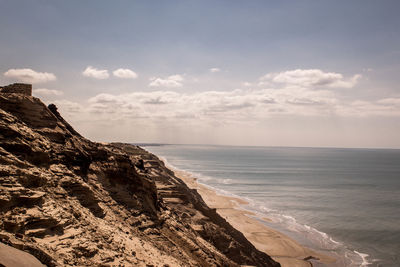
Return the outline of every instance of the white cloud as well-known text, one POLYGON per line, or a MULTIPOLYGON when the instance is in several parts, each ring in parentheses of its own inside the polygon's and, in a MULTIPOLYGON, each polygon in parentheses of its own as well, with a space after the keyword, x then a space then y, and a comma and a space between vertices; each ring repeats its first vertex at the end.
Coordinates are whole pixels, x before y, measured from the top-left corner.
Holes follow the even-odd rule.
POLYGON ((210 72, 214 73, 219 72, 222 70, 219 68, 212 68, 211 67, 210 72))
POLYGON ((354 93, 342 90, 332 90, 341 87, 349 88, 356 85, 360 75, 349 77, 339 73, 316 70, 294 70, 277 73, 270 73, 258 80, 238 84, 242 89, 226 91, 193 91, 188 85, 193 84, 190 76, 178 75, 150 78, 150 85, 154 91, 133 91, 124 94, 108 93, 98 94, 80 104, 64 100, 56 102, 62 115, 69 116, 74 126, 85 135, 103 140, 152 141, 180 143, 248 143, 260 144, 266 140, 270 140, 268 144, 278 144, 280 139, 282 145, 304 145, 303 140, 311 144, 326 145, 325 141, 341 134, 346 143, 349 131, 356 131, 361 136, 374 128, 384 132, 389 130, 369 124, 370 121, 396 121, 400 116, 400 96, 385 94, 387 98, 372 100, 369 94, 367 99, 354 96, 359 90, 354 93), (360 129, 358 122, 366 123, 365 128, 360 129), (257 82, 262 82, 264 87, 257 87, 257 82), (186 90, 178 89, 184 85, 186 90))
POLYGON ((55 100, 53 103, 57 106, 58 110, 61 114, 66 119, 74 117, 79 119, 86 115, 86 108, 84 107, 80 104, 76 102, 71 101, 64 99, 60 100, 55 100))
POLYGON ((99 70, 91 66, 88 66, 82 73, 84 76, 93 78, 98 79, 108 79, 109 77, 109 75, 108 70, 99 70))
POLYGON ((94 97, 93 97, 88 100, 89 103, 100 103, 104 104, 111 103, 117 103, 115 104, 121 103, 120 98, 116 96, 110 94, 102 93, 100 94, 99 94, 94 97))
POLYGON ((36 83, 43 83, 56 80, 56 76, 52 73, 42 72, 37 72, 33 70, 28 68, 23 68, 25 69, 10 69, 4 73, 4 76, 11 78, 15 78, 23 82, 35 84, 36 83))
POLYGON ((333 123, 349 122, 348 127, 358 127, 353 122, 368 119, 393 121, 400 117, 400 100, 398 96, 377 100, 351 100, 347 96, 342 99, 338 93, 327 89, 309 88, 291 85, 286 87, 256 88, 239 89, 228 91, 212 91, 194 92, 178 90, 165 90, 133 92, 124 94, 103 93, 96 95, 80 105, 66 100, 55 101, 62 115, 70 118, 77 130, 82 127, 82 134, 104 139, 137 140, 150 140, 166 142, 192 142, 197 138, 205 138, 204 142, 215 139, 215 132, 221 131, 221 141, 227 140, 227 136, 238 134, 238 141, 242 140, 259 142, 263 140, 264 135, 274 131, 278 139, 282 136, 290 136, 297 140, 299 131, 303 134, 301 138, 324 139, 320 134, 329 136, 331 128, 327 127, 333 123), (252 130, 260 132, 258 140, 248 132, 252 130))
POLYGON ((191 119, 195 118, 200 121, 204 122, 221 121, 227 122, 252 121, 262 120, 277 114, 284 115, 293 115, 304 116, 308 115, 319 116, 332 112, 337 102, 332 92, 328 91, 286 88, 288 89, 272 89, 244 90, 238 89, 231 91, 210 91, 198 92, 190 94, 168 91, 136 92, 121 95, 103 94, 96 95, 88 100, 88 109, 93 113, 103 114, 104 119, 108 119, 113 120, 115 115, 117 119, 139 118, 146 118, 150 120, 158 120, 162 118, 165 120, 191 119))
POLYGON ((246 87, 251 87, 253 84, 249 82, 243 82, 242 85, 246 87))
POLYGON ((135 79, 139 76, 135 72, 129 69, 124 69, 120 68, 112 72, 115 77, 127 79, 135 79))
POLYGON ((348 79, 344 79, 343 75, 339 73, 331 72, 325 72, 321 70, 317 69, 297 69, 293 70, 276 73, 269 73, 260 78, 261 82, 260 85, 270 84, 274 83, 277 84, 292 85, 304 87, 319 87, 342 88, 351 88, 355 86, 362 75, 357 74, 348 79))
POLYGON ((63 95, 63 92, 58 90, 54 90, 43 88, 37 88, 39 89, 34 89, 33 92, 35 94, 46 96, 52 96, 50 95, 59 96, 63 95))
POLYGON ((400 98, 384 98, 386 99, 381 99, 377 101, 378 104, 385 105, 400 106, 400 98))
POLYGON ((388 98, 386 99, 382 99, 375 101, 371 101, 359 100, 353 101, 347 104, 340 104, 338 111, 338 115, 348 117, 371 117, 375 116, 382 117, 396 117, 400 116, 400 98, 388 98))
MULTIPOLYGON (((400 111, 399 107, 400 99, 385 99, 373 101, 354 101, 338 99, 336 94, 328 90, 319 90, 294 87, 289 88, 251 89, 238 89, 230 91, 208 91, 189 93, 184 93, 170 90, 146 91, 123 94, 99 94, 89 99, 78 119, 87 121, 94 124, 103 124, 107 122, 108 127, 118 127, 125 129, 131 125, 142 125, 147 129, 164 129, 156 131, 161 135, 166 131, 174 132, 186 127, 208 129, 207 133, 215 127, 234 127, 230 129, 245 129, 249 127, 257 127, 270 120, 277 121, 283 120, 297 122, 302 120, 313 121, 326 121, 336 117, 340 120, 364 118, 371 116, 382 118, 394 118, 400 116, 400 111)), ((67 102, 70 113, 78 109, 74 105, 67 102)))
POLYGON ((160 87, 173 88, 182 87, 183 85, 182 83, 184 79, 183 78, 182 76, 177 74, 178 75, 173 75, 169 76, 166 78, 158 78, 154 77, 149 80, 151 81, 149 84, 150 87, 160 87))

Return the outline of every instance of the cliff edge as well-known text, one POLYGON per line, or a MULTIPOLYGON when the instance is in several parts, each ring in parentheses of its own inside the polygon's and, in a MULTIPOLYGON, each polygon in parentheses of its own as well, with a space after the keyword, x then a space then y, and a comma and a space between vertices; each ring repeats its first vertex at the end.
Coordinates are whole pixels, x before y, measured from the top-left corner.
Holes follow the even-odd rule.
MULTIPOLYGON (((280 266, 267 255, 257 250, 244 236, 204 203, 200 195, 194 190, 190 189, 154 155, 137 146, 119 143, 104 144, 92 142, 79 135, 61 116, 54 105, 46 106, 39 99, 23 93, 16 93, 8 91, 0 92, 0 238, 1 246, 7 245, 10 252, 14 248, 33 255, 42 264, 49 266, 236 266, 244 265, 265 266, 280 266)), ((0 253, 0 266, 6 266, 4 257, 0 253)))

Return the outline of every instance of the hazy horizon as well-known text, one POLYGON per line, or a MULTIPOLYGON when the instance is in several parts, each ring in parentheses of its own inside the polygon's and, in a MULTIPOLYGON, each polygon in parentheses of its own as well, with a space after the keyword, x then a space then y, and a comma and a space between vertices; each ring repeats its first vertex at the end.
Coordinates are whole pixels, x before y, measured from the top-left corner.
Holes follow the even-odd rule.
MULTIPOLYGON (((242 145, 230 144, 226 145, 210 144, 200 143, 202 144, 188 143, 181 143, 177 144, 173 143, 159 143, 133 142, 129 142, 129 144, 136 145, 144 147, 149 146, 205 146, 210 146, 219 147, 217 146, 226 147, 239 147, 262 148, 290 148, 301 149, 305 148, 316 149, 353 149, 358 150, 356 149, 365 150, 399 150, 400 148, 396 148, 374 147, 348 147, 326 146, 290 146, 268 145, 242 145)), ((117 141, 109 141, 112 142, 119 142, 117 141)))
POLYGON ((399 2, 386 0, 328 1, 321 2, 307 1, 185 1, 181 0, 157 1, 11 1, 0 0, 0 86, 15 82, 33 83, 33 95, 39 97, 46 103, 55 103, 63 117, 82 135, 95 141, 116 141, 134 143, 154 143, 259 146, 364 148, 400 148, 400 31, 399 2))

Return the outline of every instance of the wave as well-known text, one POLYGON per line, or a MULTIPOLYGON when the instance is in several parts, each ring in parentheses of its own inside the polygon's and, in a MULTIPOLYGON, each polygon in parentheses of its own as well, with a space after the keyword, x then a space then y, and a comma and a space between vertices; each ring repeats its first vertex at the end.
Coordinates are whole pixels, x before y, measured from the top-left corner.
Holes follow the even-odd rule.
POLYGON ((362 259, 362 263, 361 263, 360 267, 363 266, 367 266, 371 264, 373 263, 371 261, 370 263, 367 259, 368 256, 369 258, 369 255, 364 253, 360 253, 360 252, 354 250, 355 253, 359 255, 362 259))
POLYGON ((271 228, 286 234, 297 241, 304 246, 321 252, 331 254, 339 261, 331 266, 341 266, 362 267, 370 265, 379 260, 373 260, 369 261, 370 255, 368 254, 359 252, 351 249, 344 243, 336 240, 325 232, 320 231, 313 227, 299 222, 292 216, 283 213, 277 210, 267 207, 262 203, 257 202, 248 198, 245 199, 250 203, 243 207, 256 215, 252 216, 271 228), (266 216, 269 220, 268 221, 264 220, 266 216))
MULTIPOLYGON (((169 162, 165 157, 160 157, 159 155, 160 160, 162 160, 166 166, 167 166, 171 169, 177 171, 184 172, 193 177, 196 177, 198 181, 204 181, 202 182, 213 181, 214 183, 227 185, 234 184, 235 184, 235 181, 231 179, 227 178, 216 178, 199 173, 191 171, 188 171, 180 169, 169 162)), ((216 188, 213 188, 213 190, 216 190, 216 188)))

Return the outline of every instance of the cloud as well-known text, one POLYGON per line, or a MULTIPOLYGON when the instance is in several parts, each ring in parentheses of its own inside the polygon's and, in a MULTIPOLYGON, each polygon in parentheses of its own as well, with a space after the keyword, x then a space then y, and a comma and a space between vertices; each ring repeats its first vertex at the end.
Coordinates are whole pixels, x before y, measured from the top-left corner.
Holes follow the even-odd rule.
POLYGON ((348 117, 400 117, 400 98, 387 98, 385 99, 381 99, 374 101, 357 100, 353 101, 346 105, 340 103, 340 107, 338 109, 338 115, 348 117))
POLYGON ((99 94, 89 99, 85 109, 89 117, 93 120, 93 114, 97 114, 96 120, 109 121, 124 121, 128 123, 143 123, 149 125, 180 125, 187 123, 191 125, 212 125, 227 124, 231 125, 258 124, 268 119, 285 118, 329 118, 333 116, 345 118, 356 118, 370 116, 391 117, 400 116, 400 98, 383 99, 374 101, 349 101, 337 99, 333 92, 326 90, 320 90, 300 88, 286 88, 280 89, 272 88, 270 89, 240 89, 229 91, 207 91, 192 93, 185 93, 170 91, 135 92, 124 94, 99 94))
POLYGON ((80 119, 83 115, 84 117, 87 109, 81 105, 81 104, 64 99, 61 100, 56 100, 53 102, 58 108, 60 113, 67 118, 75 117, 80 119))
POLYGON ((260 80, 261 81, 260 85, 273 84, 277 84, 292 85, 304 87, 318 87, 341 88, 351 88, 355 86, 362 75, 357 74, 348 79, 344 79, 343 75, 339 73, 331 72, 325 72, 319 69, 296 69, 282 72, 274 73, 269 73, 261 77, 260 80))
POLYGON ((194 119, 204 122, 235 122, 258 121, 278 114, 285 115, 308 116, 306 115, 319 116, 332 112, 337 102, 333 93, 329 91, 286 88, 284 89, 259 89, 255 90, 249 89, 244 90, 240 89, 229 91, 207 91, 192 93, 183 93, 171 91, 134 92, 120 95, 108 94, 98 94, 88 100, 88 110, 93 113, 102 114, 106 120, 113 120, 115 115, 117 119, 148 118, 150 123, 161 119, 176 122, 180 119, 194 119))
POLYGON ((141 125, 147 129, 152 129, 158 134, 163 135, 167 131, 180 128, 191 129, 206 129, 207 134, 215 128, 246 129, 263 126, 269 121, 291 121, 295 123, 302 121, 327 121, 333 118, 351 120, 371 116, 375 118, 386 118, 390 119, 400 117, 400 98, 396 96, 375 100, 351 99, 346 95, 341 96, 340 92, 334 92, 331 88, 339 86, 350 86, 349 83, 356 83, 357 75, 346 79, 342 74, 317 70, 296 70, 270 74, 261 80, 269 83, 270 87, 257 87, 258 80, 254 83, 242 84, 248 86, 241 89, 226 91, 204 91, 178 90, 174 89, 182 86, 183 81, 188 82, 189 78, 179 75, 157 78, 151 78, 151 87, 169 87, 173 89, 162 88, 152 91, 139 91, 121 94, 105 93, 95 95, 79 106, 75 103, 68 102, 62 103, 66 111, 78 120, 87 122, 93 125, 103 125, 108 129, 133 129, 141 125))
POLYGON ((173 88, 182 87, 183 85, 182 83, 184 79, 183 78, 181 75, 171 75, 164 79, 162 78, 158 78, 154 77, 149 80, 151 81, 149 85, 151 87, 160 87, 173 88))
POLYGON ((322 105, 326 103, 320 101, 306 98, 292 98, 287 100, 287 103, 295 105, 322 105))
POLYGON ((400 98, 384 98, 386 99, 381 99, 377 101, 378 104, 392 106, 399 106, 400 108, 400 98))
POLYGON ((135 79, 139 76, 135 72, 129 69, 124 69, 120 68, 112 72, 115 77, 126 79, 135 79))
POLYGON ((108 79, 109 77, 109 75, 108 70, 99 70, 91 66, 88 66, 82 73, 84 76, 97 79, 108 79))
POLYGON ((219 68, 213 68, 209 69, 210 71, 210 72, 214 73, 219 72, 222 70, 219 68))
POLYGON ((120 101, 120 98, 116 96, 110 94, 102 93, 103 94, 99 94, 94 97, 91 98, 87 101, 90 103, 99 103, 103 104, 112 103, 119 104, 117 103, 122 103, 122 98, 120 101))
POLYGON ((59 96, 63 95, 63 92, 58 90, 53 90, 44 88, 40 88, 38 89, 34 89, 33 92, 35 94, 46 96, 59 96))
MULTIPOLYGON (((116 139, 128 141, 155 140, 168 143, 189 143, 198 142, 205 143, 215 138, 215 142, 225 142, 227 136, 235 135, 236 140, 242 142, 269 140, 265 136, 271 133, 277 138, 293 138, 293 140, 312 140, 320 138, 327 140, 338 132, 332 130, 338 128, 345 138, 348 131, 341 123, 345 123, 348 130, 360 129, 356 122, 368 122, 368 129, 379 127, 369 125, 369 121, 396 121, 400 116, 400 96, 385 94, 386 98, 373 100, 368 93, 365 98, 358 94, 343 90, 333 90, 333 88, 356 86, 358 75, 348 77, 339 73, 316 70, 291 70, 282 72, 266 74, 262 79, 238 84, 241 89, 231 90, 200 91, 190 90, 191 76, 178 75, 150 78, 151 90, 133 91, 121 94, 108 92, 95 95, 81 104, 66 101, 59 103, 59 109, 66 112, 76 128, 82 127, 87 132, 81 131, 86 135, 101 139, 116 139), (258 87, 257 82, 264 82, 263 87, 258 87), (185 84, 185 90, 180 89, 185 84)), ((362 135, 366 128, 357 131, 362 135)))
POLYGON ((243 82, 242 85, 246 87, 250 87, 254 85, 253 84, 249 82, 243 82))
MULTIPOLYGON (((328 90, 312 89, 293 86, 282 88, 256 88, 239 89, 228 91, 212 91, 192 92, 188 90, 176 90, 134 91, 129 93, 119 94, 106 93, 98 94, 80 104, 64 100, 55 101, 62 115, 70 119, 76 129, 82 128, 84 135, 95 135, 99 138, 120 139, 124 137, 126 141, 139 140, 166 138, 163 142, 192 142, 194 137, 207 136, 212 139, 216 131, 221 130, 225 135, 221 135, 221 140, 225 140, 225 136, 237 133, 240 140, 253 140, 251 135, 245 135, 252 129, 262 130, 266 127, 280 135, 290 133, 296 138, 298 131, 305 131, 305 138, 310 132, 319 131, 332 121, 337 122, 348 121, 352 122, 371 118, 379 120, 391 120, 400 118, 400 100, 398 96, 372 101, 361 100, 353 101, 347 98, 339 99, 338 94, 328 90), (296 126, 289 129, 288 122, 296 126)), ((329 134, 328 128, 325 134, 329 134)), ((263 130, 263 136, 267 132, 263 130)))
POLYGON ((56 76, 52 73, 42 72, 37 72, 33 70, 28 68, 23 68, 25 69, 10 69, 4 73, 4 76, 11 78, 15 78, 23 82, 35 84, 36 83, 43 83, 56 80, 56 76))

